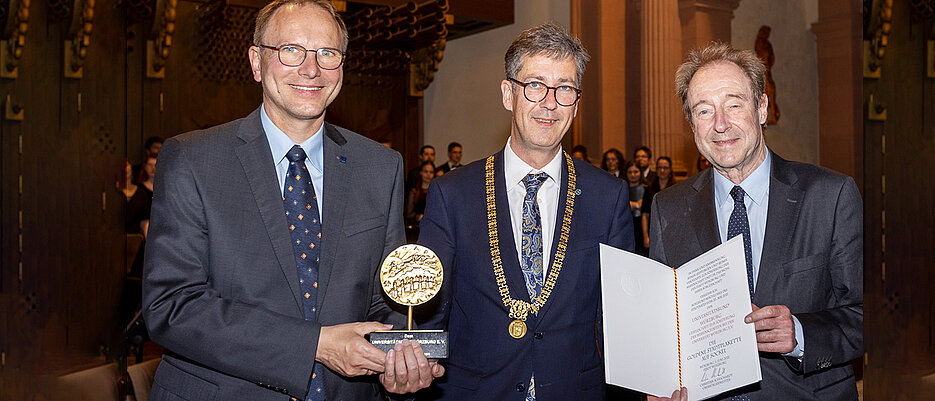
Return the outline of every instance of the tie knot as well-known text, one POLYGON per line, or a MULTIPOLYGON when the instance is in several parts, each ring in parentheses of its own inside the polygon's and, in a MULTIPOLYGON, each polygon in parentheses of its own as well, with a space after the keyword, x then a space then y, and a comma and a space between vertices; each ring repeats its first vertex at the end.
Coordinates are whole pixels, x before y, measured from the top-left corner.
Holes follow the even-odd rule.
POLYGON ((741 186, 737 185, 735 185, 730 192, 730 194, 734 200, 735 202, 739 202, 743 203, 745 194, 741 186))
POLYGON ((298 145, 294 145, 287 153, 286 157, 292 162, 304 162, 307 157, 305 151, 298 145))
POLYGON ((548 177, 548 174, 541 172, 536 174, 530 173, 525 176, 522 181, 525 186, 528 193, 532 192, 535 193, 548 177))

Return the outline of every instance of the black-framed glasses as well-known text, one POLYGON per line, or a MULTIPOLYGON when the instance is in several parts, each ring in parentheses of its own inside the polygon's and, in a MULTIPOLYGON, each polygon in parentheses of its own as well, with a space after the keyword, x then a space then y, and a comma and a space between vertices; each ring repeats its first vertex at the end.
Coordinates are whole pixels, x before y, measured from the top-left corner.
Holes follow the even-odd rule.
POLYGON ((572 106, 580 99, 581 90, 575 87, 568 85, 560 85, 556 87, 551 87, 539 81, 522 82, 516 79, 508 77, 508 79, 514 83, 523 87, 523 92, 526 99, 531 102, 536 103, 540 102, 547 97, 549 90, 552 90, 556 103, 567 107, 572 106))
POLYGON ((334 70, 339 68, 343 62, 345 56, 343 52, 337 49, 333 48, 306 49, 302 46, 293 44, 276 47, 259 44, 254 45, 258 47, 277 51, 281 63, 286 66, 293 67, 301 65, 306 59, 308 52, 314 52, 316 62, 320 68, 327 70, 334 70))

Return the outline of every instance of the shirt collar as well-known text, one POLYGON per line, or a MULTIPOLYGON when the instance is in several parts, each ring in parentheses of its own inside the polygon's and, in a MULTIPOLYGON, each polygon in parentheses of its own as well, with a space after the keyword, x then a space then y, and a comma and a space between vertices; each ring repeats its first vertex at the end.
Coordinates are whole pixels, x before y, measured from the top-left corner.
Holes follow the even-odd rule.
MULTIPOLYGON (((771 153, 767 147, 765 160, 743 181, 739 184, 747 196, 756 204, 760 206, 766 205, 768 193, 771 167, 771 153)), ((719 206, 723 206, 727 202, 733 202, 730 193, 735 184, 715 170, 713 172, 715 184, 715 198, 719 206)))
POLYGON ((532 173, 545 172, 549 176, 548 180, 558 184, 562 166, 562 157, 563 153, 560 145, 558 152, 549 163, 540 170, 534 168, 530 166, 516 155, 510 147, 511 138, 508 138, 504 151, 504 172, 508 190, 515 185, 523 185, 522 181, 527 174, 532 173))
MULTIPOLYGON (((268 116, 263 105, 261 105, 261 111, 260 115, 262 125, 269 143, 273 159, 277 165, 285 158, 286 154, 296 143, 274 124, 268 116)), ((324 124, 317 130, 318 131, 305 141, 299 144, 306 152, 312 167, 321 172, 323 171, 323 138, 324 124)))

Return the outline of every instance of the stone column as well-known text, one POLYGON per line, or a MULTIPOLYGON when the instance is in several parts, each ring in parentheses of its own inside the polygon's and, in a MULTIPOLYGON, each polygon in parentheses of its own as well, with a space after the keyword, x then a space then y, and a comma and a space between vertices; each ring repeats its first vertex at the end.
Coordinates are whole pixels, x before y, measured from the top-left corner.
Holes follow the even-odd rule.
POLYGON ((674 75, 681 58, 682 49, 677 0, 649 0, 642 2, 640 11, 642 44, 641 51, 641 89, 642 135, 643 143, 652 149, 654 159, 659 156, 668 156, 672 158, 674 171, 685 171, 694 161, 694 147, 692 137, 683 130, 685 125, 680 102, 674 92, 674 75))
POLYGON ((683 51, 686 55, 689 50, 706 44, 711 41, 716 40, 726 43, 731 43, 731 21, 733 17, 733 11, 739 6, 740 0, 679 0, 679 14, 681 22, 683 51))
POLYGON ((861 22, 859 6, 856 2, 845 0, 820 0, 819 5, 819 20, 811 26, 816 36, 818 69, 819 101, 819 164, 851 176, 862 188, 863 164, 863 149, 861 69, 862 52, 860 36, 861 32, 861 22))

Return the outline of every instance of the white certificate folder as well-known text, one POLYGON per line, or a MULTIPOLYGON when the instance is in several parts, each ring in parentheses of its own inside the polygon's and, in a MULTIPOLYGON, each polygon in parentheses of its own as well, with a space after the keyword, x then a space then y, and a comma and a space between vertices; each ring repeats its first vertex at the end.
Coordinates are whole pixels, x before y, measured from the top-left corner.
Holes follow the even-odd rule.
POLYGON ((727 391, 761 381, 761 374, 754 327, 742 321, 752 310, 748 285, 742 236, 735 237, 675 269, 641 256, 603 244, 600 245, 604 343, 605 375, 607 383, 658 396, 669 396, 681 386, 687 387, 690 401, 707 399, 727 391))

